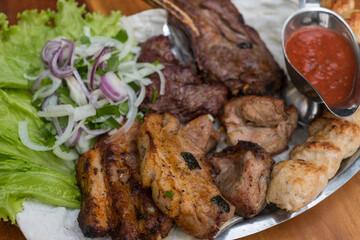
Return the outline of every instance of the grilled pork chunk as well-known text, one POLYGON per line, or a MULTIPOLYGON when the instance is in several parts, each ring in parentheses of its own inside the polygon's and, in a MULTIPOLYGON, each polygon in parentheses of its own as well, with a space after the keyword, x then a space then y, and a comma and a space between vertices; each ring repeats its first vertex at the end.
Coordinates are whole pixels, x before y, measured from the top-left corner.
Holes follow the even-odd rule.
POLYGON ((164 67, 162 70, 165 80, 165 95, 158 94, 154 97, 155 92, 159 92, 160 86, 160 79, 157 73, 151 75, 152 84, 146 87, 146 95, 143 103, 140 108, 147 111, 159 113, 163 113, 168 112, 174 115, 183 122, 189 121, 201 115, 210 113, 214 116, 217 116, 227 96, 227 88, 218 84, 207 84, 203 83, 190 66, 183 66, 173 54, 171 50, 168 38, 164 36, 157 36, 141 44, 142 50, 140 55, 138 61, 143 62, 148 62, 152 63, 158 60, 164 67))
POLYGON ((230 0, 209 0, 201 1, 197 0, 193 1, 179 0, 149 0, 147 1, 159 6, 169 11, 172 25, 180 28, 185 34, 188 40, 197 64, 199 71, 204 75, 206 80, 212 82, 221 83, 228 88, 233 95, 246 94, 251 94, 262 95, 266 93, 272 93, 280 88, 284 79, 284 74, 263 42, 257 32, 252 28, 246 25, 241 15, 230 0))
POLYGON ((222 121, 226 128, 229 138, 234 146, 239 141, 250 141, 258 144, 272 155, 279 153, 287 149, 287 144, 292 132, 296 129, 298 117, 297 109, 293 106, 285 106, 285 105, 283 100, 265 96, 245 96, 230 100, 224 107, 224 113, 221 118, 222 121))
POLYGON ((234 212, 234 206, 225 199, 213 182, 207 166, 204 161, 206 147, 209 143, 211 138, 215 135, 212 122, 207 115, 201 116, 187 124, 185 127, 181 127, 178 119, 169 114, 148 114, 140 128, 138 135, 138 149, 142 160, 140 172, 144 187, 151 187, 153 199, 160 210, 174 220, 177 225, 184 231, 191 235, 201 238, 212 238, 219 231, 219 227, 233 216, 234 212))
POLYGON ((94 149, 90 150, 81 157, 77 166, 77 180, 82 192, 82 201, 81 210, 78 218, 81 229, 86 237, 102 237, 109 234, 114 239, 125 239, 129 240, 146 239, 158 239, 166 236, 172 227, 172 221, 157 208, 152 199, 150 191, 142 187, 139 171, 139 166, 136 142, 136 138, 139 126, 137 121, 133 126, 126 134, 120 130, 115 134, 111 136, 105 136, 98 141, 94 149))
POLYGON ((253 217, 261 211, 264 205, 271 168, 275 162, 267 152, 255 143, 240 141, 235 146, 231 146, 218 153, 215 153, 209 160, 211 164, 214 168, 215 174, 214 180, 224 197, 236 207, 236 214, 243 217, 248 218, 253 217))

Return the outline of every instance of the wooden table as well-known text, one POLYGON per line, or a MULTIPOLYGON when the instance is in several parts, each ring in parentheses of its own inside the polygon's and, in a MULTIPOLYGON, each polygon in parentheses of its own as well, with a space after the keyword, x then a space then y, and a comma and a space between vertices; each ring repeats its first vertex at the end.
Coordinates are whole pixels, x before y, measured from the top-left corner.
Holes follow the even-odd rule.
MULTIPOLYGON (((247 240, 263 240, 286 239, 292 240, 317 239, 324 239, 328 240, 335 239, 347 240, 360 239, 360 172, 335 193, 316 206, 299 216, 286 222, 259 233, 243 238, 247 240)), ((108 0, 77 0, 82 3, 86 2, 88 11, 100 11, 101 13, 108 14, 110 10, 120 9, 124 15, 129 15, 151 7, 140 0, 120 0, 116 1, 108 0)), ((9 17, 10 23, 15 23, 17 13, 26 9, 33 8, 43 9, 50 8, 55 9, 56 1, 52 0, 43 1, 39 0, 1 0, 0 7, 0 12, 5 12, 9 17)), ((8 222, 4 222, 0 221, 0 240, 10 240, 25 239, 20 230, 8 222)))

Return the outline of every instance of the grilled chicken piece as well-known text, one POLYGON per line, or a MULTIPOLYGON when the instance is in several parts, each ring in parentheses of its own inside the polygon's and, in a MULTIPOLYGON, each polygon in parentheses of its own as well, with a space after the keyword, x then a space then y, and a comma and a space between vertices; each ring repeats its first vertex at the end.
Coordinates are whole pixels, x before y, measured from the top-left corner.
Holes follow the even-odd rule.
POLYGON ((139 123, 135 122, 133 126, 126 134, 121 130, 111 136, 105 136, 98 141, 94 149, 90 150, 81 157, 77 166, 77 179, 82 192, 83 199, 80 213, 78 218, 82 231, 86 237, 102 237, 109 234, 115 239, 158 239, 166 236, 172 227, 172 221, 157 208, 152 199, 150 191, 142 187, 139 172, 139 162, 137 150, 136 139, 139 123))
POLYGON ((290 153, 290 159, 298 159, 305 160, 308 162, 314 163, 317 166, 327 171, 327 178, 330 179, 334 176, 339 168, 341 162, 343 158, 343 154, 342 154, 340 149, 335 145, 329 142, 313 142, 308 142, 295 146, 290 153))
POLYGON ((327 180, 333 177, 338 170, 342 159, 349 157, 356 152, 360 145, 360 110, 350 117, 346 118, 338 118, 326 110, 321 117, 313 122, 309 128, 309 135, 305 143, 295 147, 289 155, 294 160, 288 160, 277 164, 272 171, 268 192, 266 198, 268 202, 272 202, 280 207, 290 211, 297 211, 315 199, 315 198, 327 184, 327 180), (326 182, 323 178, 326 177, 326 182))
POLYGON ((360 121, 358 124, 352 123, 343 119, 339 119, 335 118, 331 119, 322 117, 314 121, 308 129, 309 135, 307 142, 315 141, 320 142, 331 142, 341 150, 342 154, 342 158, 346 158, 350 156, 355 153, 358 148, 360 144, 360 121))
POLYGON ((328 182, 326 170, 318 167, 313 163, 300 160, 286 160, 276 164, 273 168, 266 198, 267 202, 275 203, 279 208, 284 208, 288 211, 293 212, 299 211, 303 207, 315 199, 317 195, 321 192, 328 182))
POLYGON ((171 50, 168 38, 164 36, 157 36, 141 44, 142 50, 140 55, 138 61, 143 62, 148 62, 152 63, 158 61, 165 66, 162 70, 165 80, 165 95, 157 94, 156 99, 153 94, 160 89, 160 79, 157 73, 151 75, 150 77, 153 83, 147 86, 145 99, 140 108, 147 111, 159 113, 163 113, 168 112, 174 115, 183 122, 189 121, 201 115, 210 113, 214 116, 218 115, 227 97, 227 88, 218 84, 207 84, 203 83, 190 66, 183 66, 173 54, 171 50))
POLYGON ((184 231, 189 234, 201 238, 212 238, 219 231, 219 227, 225 222, 234 216, 234 206, 225 200, 213 182, 210 174, 204 160, 205 156, 205 149, 214 135, 215 135, 212 122, 207 115, 200 116, 183 127, 180 126, 179 120, 172 115, 168 114, 148 114, 140 128, 137 139, 138 143, 138 149, 142 160, 140 172, 144 187, 151 187, 153 199, 160 210, 174 220, 177 225, 184 231))
POLYGON ((230 0, 207 0, 203 1, 169 0, 149 0, 147 1, 166 9, 170 14, 170 20, 173 26, 179 27, 187 38, 191 47, 195 60, 200 72, 204 75, 207 81, 221 83, 226 86, 233 95, 246 94, 251 94, 262 95, 266 93, 272 93, 280 88, 283 83, 284 77, 284 73, 276 62, 257 32, 252 28, 246 25, 241 15, 230 0))
POLYGON ((209 160, 215 171, 216 175, 214 178, 216 184, 225 198, 230 202, 235 205, 237 215, 247 218, 253 217, 261 211, 264 205, 271 168, 275 162, 268 153, 257 144, 243 141, 239 141, 235 146, 230 146, 219 153, 215 153, 209 160))
POLYGON ((292 132, 296 129, 298 117, 297 109, 293 106, 285 106, 284 101, 280 99, 276 99, 268 96, 246 96, 232 99, 224 106, 224 113, 221 118, 222 121, 226 128, 229 138, 234 146, 239 141, 250 141, 258 144, 272 155, 279 153, 287 149, 287 144, 292 132))

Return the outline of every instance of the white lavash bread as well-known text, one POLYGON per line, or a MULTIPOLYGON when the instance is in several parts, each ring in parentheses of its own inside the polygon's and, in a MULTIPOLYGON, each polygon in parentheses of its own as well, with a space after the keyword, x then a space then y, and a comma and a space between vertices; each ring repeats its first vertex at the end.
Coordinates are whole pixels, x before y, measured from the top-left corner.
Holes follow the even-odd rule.
MULTIPOLYGON (((23 203, 24 210, 16 216, 17 223, 23 233, 28 240, 79 240, 88 239, 83 236, 77 222, 77 217, 80 210, 67 209, 63 207, 56 207, 47 205, 40 202, 29 199, 23 203)), ((242 14, 247 24, 253 27, 257 30, 276 60, 285 71, 285 67, 281 47, 281 42, 280 37, 283 24, 286 19, 291 13, 297 9, 299 5, 297 0, 260 0, 254 1, 232 0, 233 4, 237 7, 242 14)), ((162 26, 166 19, 166 13, 164 10, 154 9, 127 17, 134 29, 135 38, 140 42, 162 33, 162 26)), ((177 228, 175 226, 171 231, 166 239, 177 239, 181 240, 194 239, 193 237, 187 235, 177 228)), ((304 130, 299 130, 299 134, 294 133, 294 136, 298 136, 302 138, 306 134, 304 130)), ((288 152, 279 155, 279 159, 286 159, 288 152)), ((111 238, 102 238, 106 240, 111 238)))

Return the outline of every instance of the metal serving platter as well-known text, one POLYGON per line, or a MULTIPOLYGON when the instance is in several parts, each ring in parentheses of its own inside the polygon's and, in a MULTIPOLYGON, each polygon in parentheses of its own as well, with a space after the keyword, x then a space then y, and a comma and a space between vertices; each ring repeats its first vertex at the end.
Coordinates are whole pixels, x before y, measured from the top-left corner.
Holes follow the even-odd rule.
MULTIPOLYGON (((343 160, 338 171, 334 177, 328 181, 327 185, 315 200, 297 212, 292 213, 282 209, 277 208, 275 205, 271 204, 267 206, 256 216, 250 219, 246 219, 236 216, 231 220, 225 224, 215 238, 217 240, 229 240, 236 239, 254 234, 291 219, 301 214, 319 203, 332 194, 341 187, 357 173, 360 169, 360 149, 350 157, 343 160)), ((185 37, 176 28, 167 22, 163 25, 163 34, 169 37, 172 47, 173 53, 184 63, 192 63, 191 54, 184 41, 185 37)), ((297 130, 299 134, 291 139, 297 138, 293 143, 289 142, 290 150, 280 156, 275 156, 274 158, 276 162, 287 159, 288 154, 292 147, 305 141, 305 137, 307 130, 306 128, 300 126, 297 130)))
MULTIPOLYGON (((330 179, 327 185, 315 200, 297 212, 291 213, 279 208, 272 204, 265 207, 260 214, 250 219, 244 219, 241 217, 236 216, 222 227, 221 231, 217 235, 215 239, 220 240, 231 240, 247 236, 264 230, 288 220, 297 216, 316 205, 336 191, 355 175, 360 169, 360 149, 349 158, 343 160, 338 171, 334 177, 330 179)), ((187 51, 183 39, 185 39, 181 32, 177 31, 175 27, 171 26, 169 23, 165 23, 163 27, 163 34, 169 37, 172 47, 173 53, 183 62, 191 62, 191 54, 187 51)), ((297 136, 293 136, 293 143, 289 143, 292 147, 305 141, 305 137, 307 129, 299 126, 297 136)), ((276 162, 287 159, 288 154, 290 150, 289 150, 280 157, 276 155, 274 158, 276 162)))

